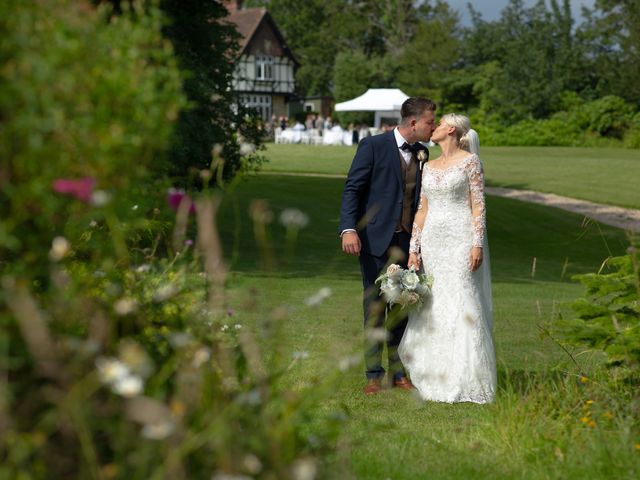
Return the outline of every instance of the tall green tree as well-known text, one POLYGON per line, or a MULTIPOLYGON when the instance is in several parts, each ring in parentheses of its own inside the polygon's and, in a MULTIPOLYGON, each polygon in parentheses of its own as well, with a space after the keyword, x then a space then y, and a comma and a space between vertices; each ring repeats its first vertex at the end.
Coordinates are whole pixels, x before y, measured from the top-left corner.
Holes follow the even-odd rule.
POLYGON ((638 79, 640 72, 640 0, 597 0, 593 9, 584 11, 587 19, 586 26, 578 32, 584 37, 589 46, 589 57, 594 89, 594 95, 599 96, 610 94, 614 94, 623 98, 629 102, 640 105, 640 83, 638 79))
POLYGON ((396 0, 388 2, 364 1, 353 3, 354 14, 365 21, 360 22, 358 36, 351 39, 368 57, 372 70, 371 81, 363 87, 401 87, 413 94, 432 94, 436 88, 433 80, 442 66, 450 70, 454 61, 444 52, 437 51, 431 43, 435 42, 438 46, 447 42, 452 37, 457 20, 454 13, 442 0, 415 2, 404 0, 396 0), (432 77, 424 83, 428 74, 432 77))
POLYGON ((467 32, 464 42, 466 64, 476 76, 477 85, 475 89, 480 103, 506 120, 515 121, 527 118, 545 118, 563 107, 562 99, 566 91, 582 92, 588 87, 589 77, 585 75, 585 45, 578 41, 573 31, 573 22, 569 0, 563 0, 562 5, 556 0, 551 0, 549 8, 543 0, 538 1, 533 7, 527 8, 522 0, 511 0, 497 22, 486 22, 474 11, 473 24, 467 32), (491 83, 482 78, 483 73, 491 73, 491 83))
POLYGON ((223 146, 222 155, 225 161, 223 175, 227 180, 245 166, 258 160, 254 157, 242 158, 239 142, 243 140, 255 144, 260 142, 255 120, 239 106, 234 93, 230 87, 237 54, 239 35, 233 26, 220 21, 229 13, 220 1, 182 0, 161 0, 160 6, 170 19, 164 30, 164 34, 173 44, 182 70, 186 72, 184 90, 193 107, 182 112, 177 125, 175 139, 167 167, 167 173, 176 179, 176 183, 188 185, 199 182, 199 176, 191 174, 210 167, 212 160, 212 150, 216 144, 223 146))
MULTIPOLYGON (((162 35, 172 43, 184 79, 183 89, 189 101, 189 106, 180 112, 171 147, 162 168, 157 173, 170 176, 176 185, 199 188, 201 178, 198 172, 211 168, 213 147, 220 144, 224 160, 223 179, 230 179, 238 172, 251 167, 259 162, 260 158, 254 155, 243 157, 240 152, 240 141, 256 144, 260 144, 260 133, 256 119, 239 105, 230 85, 237 57, 239 35, 235 27, 222 21, 229 13, 221 1, 181 0, 155 0, 149 4, 158 4, 167 18, 162 35)), ((127 0, 95 0, 96 3, 110 3, 114 5, 117 13, 123 5, 136 4, 127 0)))
MULTIPOLYGON (((334 94, 342 88, 333 83, 336 77, 342 77, 341 73, 334 71, 339 53, 346 52, 363 52, 375 72, 372 76, 372 84, 364 85, 364 89, 371 87, 398 86, 398 73, 403 68, 402 61, 406 48, 414 39, 422 23, 432 17, 434 8, 431 1, 392 0, 385 2, 374 0, 311 0, 304 2, 293 0, 255 0, 246 2, 247 6, 264 6, 268 8, 301 62, 301 66, 296 75, 297 87, 301 95, 334 94)), ((445 4, 438 0, 437 5, 445 4)))
POLYGON ((418 13, 416 9, 416 2, 409 0, 389 0, 384 2, 374 1, 362 1, 354 4, 355 13, 363 20, 361 24, 366 33, 364 38, 371 39, 365 47, 369 47, 369 52, 381 55, 387 54, 396 57, 403 55, 406 46, 414 37, 419 25, 418 13))
MULTIPOLYGON (((461 56, 461 44, 459 24, 459 15, 445 2, 439 1, 427 11, 423 10, 421 18, 417 25, 414 37, 406 44, 400 56, 399 62, 400 66, 397 77, 397 83, 407 94, 423 96, 434 99, 442 107, 447 95, 451 91, 450 84, 457 81, 456 68, 460 66, 461 56)), ((454 103, 453 99, 446 99, 449 104, 454 103)))
POLYGON ((354 50, 352 51, 341 51, 336 57, 333 81, 335 86, 334 93, 336 101, 341 102, 362 94, 373 81, 374 67, 365 53, 360 50, 354 50))
MULTIPOLYGON (((334 89, 334 97, 337 102, 345 101, 360 95, 367 91, 367 89, 375 83, 374 79, 376 68, 373 64, 368 56, 361 50, 346 50, 341 52, 336 55, 333 79, 334 89)), ((336 114, 337 119, 343 124, 354 123, 371 123, 373 118, 370 112, 341 112, 336 114)))
POLYGON ((284 35, 288 45, 293 51, 300 62, 300 67, 296 73, 296 88, 301 95, 331 95, 332 86, 333 64, 343 35, 337 32, 343 29, 348 30, 343 24, 349 18, 344 16, 349 7, 339 0, 253 0, 245 3, 246 6, 262 6, 268 8, 278 27, 284 35))

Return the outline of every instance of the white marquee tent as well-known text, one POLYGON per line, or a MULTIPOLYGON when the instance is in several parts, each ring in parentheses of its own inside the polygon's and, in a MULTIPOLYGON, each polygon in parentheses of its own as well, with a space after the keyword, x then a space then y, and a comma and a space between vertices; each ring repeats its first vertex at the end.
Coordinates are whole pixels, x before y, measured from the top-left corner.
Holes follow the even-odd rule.
POLYGON ((370 89, 365 93, 358 97, 335 105, 335 111, 374 111, 375 115, 374 128, 380 128, 383 119, 387 122, 392 122, 399 123, 400 119, 400 109, 403 102, 409 97, 399 89, 370 89))

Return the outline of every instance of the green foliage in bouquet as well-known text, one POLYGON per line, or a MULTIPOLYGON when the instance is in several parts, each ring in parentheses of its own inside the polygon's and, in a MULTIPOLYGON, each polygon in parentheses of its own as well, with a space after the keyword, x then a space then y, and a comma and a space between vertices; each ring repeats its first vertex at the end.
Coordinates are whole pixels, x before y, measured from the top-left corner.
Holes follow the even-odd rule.
POLYGON ((586 288, 586 295, 571 304, 577 318, 568 320, 561 320, 558 327, 570 343, 586 345, 602 350, 606 353, 609 367, 621 367, 621 371, 626 377, 640 378, 640 256, 636 247, 630 247, 626 256, 610 258, 606 263, 611 273, 592 273, 575 276, 586 288))

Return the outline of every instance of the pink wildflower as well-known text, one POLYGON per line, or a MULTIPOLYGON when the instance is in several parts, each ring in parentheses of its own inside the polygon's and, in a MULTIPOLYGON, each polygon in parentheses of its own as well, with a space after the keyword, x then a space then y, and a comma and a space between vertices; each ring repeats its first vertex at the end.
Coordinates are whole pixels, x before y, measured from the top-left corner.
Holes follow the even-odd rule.
POLYGON ((55 192, 71 196, 86 203, 90 202, 96 182, 92 177, 85 177, 78 179, 56 179, 53 183, 53 189, 55 192))
POLYGON ((179 189, 169 188, 167 195, 167 201, 169 206, 176 212, 184 198, 190 203, 190 207, 189 211, 190 215, 195 213, 195 205, 191 198, 186 194, 184 190, 179 189))

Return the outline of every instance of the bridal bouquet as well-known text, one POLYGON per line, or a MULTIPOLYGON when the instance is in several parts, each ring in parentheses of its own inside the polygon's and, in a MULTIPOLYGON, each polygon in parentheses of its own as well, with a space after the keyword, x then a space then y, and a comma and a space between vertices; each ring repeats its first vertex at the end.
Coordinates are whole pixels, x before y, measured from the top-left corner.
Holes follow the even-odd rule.
POLYGON ((380 284, 380 289, 384 298, 390 305, 399 304, 403 308, 417 308, 421 305, 423 301, 431 292, 432 279, 424 274, 418 274, 414 269, 404 269, 396 264, 391 264, 384 273, 376 279, 376 284, 380 284))

